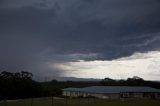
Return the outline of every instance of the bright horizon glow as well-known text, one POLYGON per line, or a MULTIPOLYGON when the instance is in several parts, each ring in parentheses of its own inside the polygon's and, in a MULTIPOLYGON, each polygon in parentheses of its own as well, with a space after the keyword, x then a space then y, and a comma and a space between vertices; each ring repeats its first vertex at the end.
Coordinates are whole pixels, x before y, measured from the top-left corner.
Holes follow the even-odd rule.
POLYGON ((137 76, 141 77, 146 80, 160 80, 160 52, 158 51, 151 51, 153 52, 143 53, 134 53, 132 56, 126 57, 121 58, 110 61, 103 61, 99 60, 91 61, 87 61, 81 60, 77 62, 70 62, 55 64, 51 64, 48 66, 56 68, 64 72, 61 75, 61 77, 68 77, 87 78, 102 78, 109 77, 115 79, 125 79, 129 77, 137 76))

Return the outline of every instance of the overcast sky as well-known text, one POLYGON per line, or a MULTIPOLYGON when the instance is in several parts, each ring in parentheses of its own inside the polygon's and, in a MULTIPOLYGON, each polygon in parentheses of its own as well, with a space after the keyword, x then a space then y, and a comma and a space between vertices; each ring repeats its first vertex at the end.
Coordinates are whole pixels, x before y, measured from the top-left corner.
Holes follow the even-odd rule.
POLYGON ((0 0, 0 69, 1 71, 5 70, 13 72, 21 70, 26 70, 33 73, 35 79, 41 79, 45 77, 51 78, 60 77, 96 78, 101 78, 108 77, 116 79, 123 79, 134 76, 139 76, 148 80, 160 80, 160 0, 0 0))

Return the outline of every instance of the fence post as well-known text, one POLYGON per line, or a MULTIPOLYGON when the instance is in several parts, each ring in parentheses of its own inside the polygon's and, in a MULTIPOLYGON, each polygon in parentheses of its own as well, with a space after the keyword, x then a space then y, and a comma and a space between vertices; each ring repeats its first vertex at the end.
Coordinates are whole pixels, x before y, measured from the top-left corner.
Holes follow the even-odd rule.
POLYGON ((96 98, 94 98, 94 103, 96 103, 96 98))
POLYGON ((80 105, 80 97, 78 97, 78 101, 80 105))
POLYGON ((7 99, 5 97, 4 102, 4 106, 7 106, 7 99))
POLYGON ((31 101, 31 106, 33 106, 33 103, 34 101, 32 96, 31 101))
POLYGON ((53 101, 53 95, 52 98, 51 96, 52 106, 54 106, 53 101))
POLYGON ((89 101, 90 97, 88 95, 87 99, 87 103, 89 103, 89 101))
POLYGON ((68 102, 67 104, 67 95, 65 98, 65 106, 67 106, 68 102))

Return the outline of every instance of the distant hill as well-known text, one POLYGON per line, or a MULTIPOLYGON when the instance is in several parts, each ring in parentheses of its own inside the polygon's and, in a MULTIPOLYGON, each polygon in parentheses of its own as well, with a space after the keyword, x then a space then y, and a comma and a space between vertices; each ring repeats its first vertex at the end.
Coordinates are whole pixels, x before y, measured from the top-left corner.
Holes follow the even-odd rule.
POLYGON ((58 77, 60 78, 56 78, 56 80, 61 81, 101 81, 103 79, 99 79, 89 78, 83 78, 69 77, 58 77))

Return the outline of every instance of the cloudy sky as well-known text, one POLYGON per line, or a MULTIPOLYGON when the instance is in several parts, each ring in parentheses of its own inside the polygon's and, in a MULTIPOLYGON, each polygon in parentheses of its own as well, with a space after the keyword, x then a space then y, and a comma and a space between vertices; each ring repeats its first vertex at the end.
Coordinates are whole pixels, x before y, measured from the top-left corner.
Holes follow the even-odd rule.
POLYGON ((27 70, 33 73, 35 79, 41 79, 45 77, 51 78, 60 77, 96 78, 101 78, 108 77, 116 79, 124 79, 128 77, 137 76, 141 77, 147 80, 160 80, 160 0, 0 0, 0 69, 1 71, 5 70, 15 72, 18 70, 27 70))

